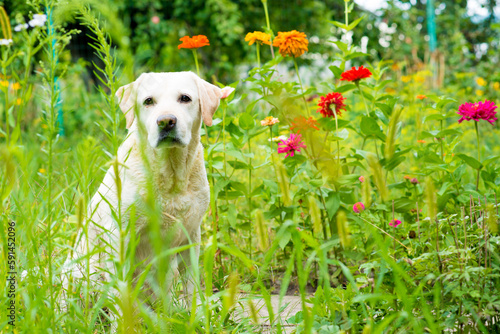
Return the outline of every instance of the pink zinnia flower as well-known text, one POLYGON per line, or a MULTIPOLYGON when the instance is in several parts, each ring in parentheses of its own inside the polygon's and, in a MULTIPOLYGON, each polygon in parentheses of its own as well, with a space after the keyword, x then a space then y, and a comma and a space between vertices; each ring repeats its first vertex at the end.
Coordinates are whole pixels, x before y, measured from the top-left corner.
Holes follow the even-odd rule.
POLYGON ((365 210, 365 206, 360 202, 358 202, 353 205, 353 210, 355 213, 359 213, 365 210))
POLYGON ((158 24, 160 22, 160 18, 157 16, 153 16, 151 19, 151 20, 154 24, 158 24))
POLYGON ((363 183, 365 180, 364 176, 361 176, 358 178, 361 183, 363 183))
POLYGON ((300 148, 305 148, 306 146, 301 140, 301 134, 297 135, 292 133, 289 138, 278 143, 278 153, 287 153, 285 157, 286 158, 290 156, 293 157, 296 151, 300 151, 300 148))
POLYGON ((419 183, 418 179, 416 178, 412 178, 410 181, 411 183, 415 185, 419 183))
POLYGON ((399 226, 402 222, 400 220, 394 219, 389 223, 390 226, 395 227, 399 226))
POLYGON ((482 119, 487 121, 493 124, 498 119, 494 116, 497 112, 495 110, 497 107, 494 102, 486 100, 483 102, 469 103, 465 103, 459 106, 459 110, 457 113, 462 116, 458 121, 460 123, 465 120, 469 121, 472 120, 478 121, 482 119))

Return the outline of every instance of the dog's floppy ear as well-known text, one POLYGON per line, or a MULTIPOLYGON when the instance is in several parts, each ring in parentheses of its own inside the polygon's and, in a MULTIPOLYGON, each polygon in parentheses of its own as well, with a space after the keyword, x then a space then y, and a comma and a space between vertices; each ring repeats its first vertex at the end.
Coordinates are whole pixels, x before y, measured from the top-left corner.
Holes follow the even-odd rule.
POLYGON ((134 118, 134 108, 136 97, 136 90, 142 79, 145 74, 141 74, 137 80, 129 84, 123 86, 118 89, 115 95, 119 102, 120 108, 125 115, 126 121, 126 128, 128 129, 133 124, 134 118))
POLYGON ((196 82, 197 82, 202 119, 207 126, 211 126, 213 116, 219 105, 221 99, 228 97, 235 89, 231 87, 220 88, 196 76, 196 82))

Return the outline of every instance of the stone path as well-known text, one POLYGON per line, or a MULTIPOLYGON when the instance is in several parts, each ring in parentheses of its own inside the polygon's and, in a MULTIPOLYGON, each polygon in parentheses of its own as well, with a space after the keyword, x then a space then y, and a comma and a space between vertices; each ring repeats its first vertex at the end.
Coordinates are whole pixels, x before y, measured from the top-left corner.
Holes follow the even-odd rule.
MULTIPOLYGON (((281 303, 281 313, 280 310, 279 295, 271 295, 271 302, 273 311, 276 321, 279 321, 282 325, 282 333, 291 333, 295 330, 296 326, 286 322, 286 320, 302 310, 300 296, 284 296, 281 303)), ((251 318, 251 313, 249 303, 248 301, 251 300, 258 314, 259 322, 262 329, 262 333, 275 333, 275 324, 272 328, 269 321, 269 313, 264 299, 260 296, 240 295, 238 300, 244 307, 242 312, 236 314, 236 318, 241 317, 251 318)))

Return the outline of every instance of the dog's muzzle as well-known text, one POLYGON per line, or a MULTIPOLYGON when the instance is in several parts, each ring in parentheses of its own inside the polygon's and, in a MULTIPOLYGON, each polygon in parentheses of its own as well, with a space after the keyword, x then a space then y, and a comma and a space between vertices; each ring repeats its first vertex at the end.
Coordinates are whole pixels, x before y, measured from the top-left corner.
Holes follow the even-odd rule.
POLYGON ((158 145, 164 142, 172 144, 180 144, 180 140, 176 137, 176 128, 177 118, 171 114, 162 115, 157 118, 157 123, 159 130, 158 145))

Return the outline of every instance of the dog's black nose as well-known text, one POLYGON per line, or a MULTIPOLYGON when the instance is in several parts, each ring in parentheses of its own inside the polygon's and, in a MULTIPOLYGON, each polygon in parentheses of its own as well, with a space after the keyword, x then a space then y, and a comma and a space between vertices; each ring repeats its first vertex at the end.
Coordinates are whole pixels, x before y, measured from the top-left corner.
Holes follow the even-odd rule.
POLYGON ((177 119, 174 115, 168 114, 166 115, 162 115, 157 118, 157 125, 163 130, 167 130, 167 131, 172 129, 175 127, 177 120, 177 119))

